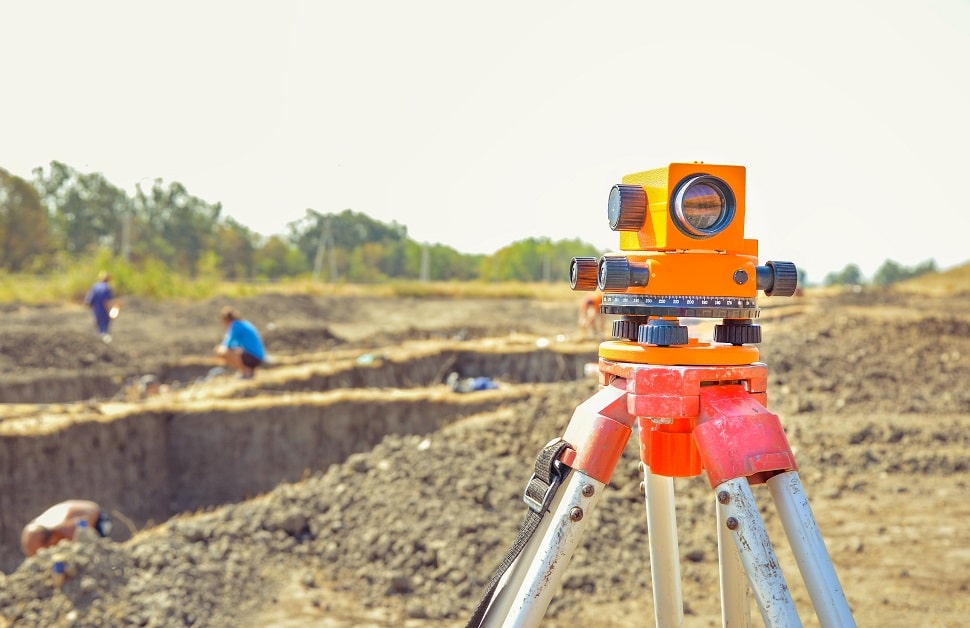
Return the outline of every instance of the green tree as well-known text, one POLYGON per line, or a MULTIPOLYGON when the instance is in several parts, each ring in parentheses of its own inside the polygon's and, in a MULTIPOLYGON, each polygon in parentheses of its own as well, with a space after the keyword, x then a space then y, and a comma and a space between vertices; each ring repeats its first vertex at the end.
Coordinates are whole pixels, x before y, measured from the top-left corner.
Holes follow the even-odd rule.
POLYGON ((538 281, 553 282, 568 281, 568 271, 571 258, 578 256, 599 256, 599 250, 576 239, 553 242, 548 238, 531 238, 516 242, 497 251, 494 255, 483 259, 480 268, 480 277, 490 281, 538 281))
POLYGON ((407 240, 407 228, 393 221, 390 225, 375 220, 364 214, 347 209, 337 214, 323 214, 308 208, 303 218, 288 224, 288 238, 291 244, 299 249, 311 267, 323 265, 328 278, 335 270, 337 275, 348 273, 357 277, 370 277, 372 281, 383 276, 396 276, 405 267, 402 246, 407 240), (377 249, 371 246, 367 253, 357 250, 366 245, 376 245, 377 249), (335 262, 341 259, 346 260, 349 268, 335 262), (363 268, 366 263, 373 263, 375 268, 363 268), (331 268, 329 260, 334 260, 336 268, 331 268), (327 262, 322 259, 324 252, 327 262))
POLYGON ((475 255, 463 254, 451 247, 440 244, 428 246, 429 279, 438 281, 469 280, 478 279, 478 268, 483 255, 475 255))
POLYGON ((398 271, 392 276, 409 279, 426 279, 430 281, 464 281, 478 279, 478 269, 483 256, 479 255, 462 254, 453 248, 442 244, 418 243, 408 239, 401 247, 403 254, 398 271))
POLYGON ((353 248, 349 253, 347 272, 347 277, 350 281, 360 283, 374 283, 387 278, 380 272, 379 265, 380 261, 384 254, 383 246, 376 242, 368 242, 353 248))
POLYGON ((130 200, 125 192, 113 185, 100 173, 81 173, 58 161, 51 161, 47 172, 42 168, 35 169, 33 183, 51 219, 52 233, 55 245, 73 256, 80 255, 105 245, 118 255, 124 243, 124 217, 131 207, 130 200))
POLYGON ((211 204, 190 194, 182 183, 173 182, 165 186, 161 179, 156 179, 148 193, 138 189, 136 208, 147 228, 148 242, 140 242, 143 250, 164 260, 176 270, 193 277, 198 273, 200 260, 204 252, 215 249, 215 233, 222 207, 220 203, 211 204))
POLYGON ((841 285, 858 286, 864 284, 863 276, 858 266, 854 264, 848 264, 843 270, 837 273, 829 273, 825 278, 824 283, 826 286, 841 285))
POLYGON ((405 237, 399 240, 385 240, 382 246, 382 253, 380 258, 377 262, 379 271, 383 276, 391 278, 400 278, 417 279, 420 275, 420 262, 417 268, 413 268, 410 262, 408 254, 409 245, 414 243, 405 237))
POLYGON ((880 286, 888 286, 900 282, 931 272, 936 272, 936 268, 935 261, 931 260, 922 263, 914 268, 906 268, 892 260, 886 260, 880 267, 875 274, 873 278, 873 284, 880 286))
POLYGON ((213 241, 218 259, 218 267, 222 277, 232 280, 238 280, 252 277, 255 272, 255 262, 257 247, 257 234, 232 218, 228 217, 216 225, 213 241))
POLYGON ((47 214, 35 189, 30 183, 0 168, 0 268, 13 272, 41 270, 49 261, 51 246, 48 230, 47 214))
POLYGON ((279 236, 273 235, 254 252, 255 269, 258 276, 272 279, 276 279, 288 276, 295 276, 307 272, 309 267, 303 255, 294 247, 290 246, 288 242, 279 236))

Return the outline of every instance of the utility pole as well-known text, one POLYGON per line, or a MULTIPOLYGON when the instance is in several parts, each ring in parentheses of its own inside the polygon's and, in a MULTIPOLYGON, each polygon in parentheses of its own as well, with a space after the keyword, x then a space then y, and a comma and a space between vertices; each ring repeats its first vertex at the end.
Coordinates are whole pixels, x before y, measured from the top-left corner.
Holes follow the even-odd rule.
POLYGON ((422 248, 419 276, 420 274, 420 281, 426 283, 430 281, 430 258, 429 247, 427 243, 423 243, 422 248))
POLYGON ((326 245, 326 230, 321 225, 314 262, 312 276, 312 281, 316 283, 319 279, 326 245))
POLYGON ((312 276, 312 280, 315 282, 319 280, 325 255, 328 255, 329 261, 329 279, 331 283, 337 281, 337 268, 334 241, 331 226, 331 220, 328 216, 321 226, 315 258, 312 276))
POLYGON ((132 213, 132 208, 129 204, 125 209, 123 217, 122 231, 121 252, 122 258, 126 263, 130 262, 130 248, 132 213))

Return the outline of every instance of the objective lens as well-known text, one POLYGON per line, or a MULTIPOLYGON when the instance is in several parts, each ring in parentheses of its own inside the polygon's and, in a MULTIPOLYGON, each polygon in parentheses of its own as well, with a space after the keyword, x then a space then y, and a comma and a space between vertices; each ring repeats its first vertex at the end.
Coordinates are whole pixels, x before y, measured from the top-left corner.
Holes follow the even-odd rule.
POLYGON ((674 191, 671 207, 672 216, 679 229, 689 236, 697 238, 707 238, 716 235, 729 225, 735 213, 735 199, 731 188, 721 179, 707 175, 698 175, 683 180, 674 191))

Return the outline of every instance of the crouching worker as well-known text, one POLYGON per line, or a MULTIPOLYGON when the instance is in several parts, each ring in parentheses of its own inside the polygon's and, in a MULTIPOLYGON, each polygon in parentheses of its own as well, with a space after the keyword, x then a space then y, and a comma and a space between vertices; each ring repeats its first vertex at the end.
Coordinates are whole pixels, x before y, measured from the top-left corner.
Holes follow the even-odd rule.
POLYGON ((109 537, 111 530, 111 520, 107 513, 95 502, 86 500, 68 500, 52 506, 24 527, 21 539, 23 552, 28 558, 37 553, 40 549, 53 546, 65 539, 72 540, 75 535, 75 530, 80 520, 86 520, 90 529, 102 537, 109 537))
POLYGON ((259 334, 254 325, 245 319, 232 307, 227 306, 222 309, 221 317, 226 330, 222 343, 215 348, 215 352, 218 358, 226 367, 231 368, 239 372, 239 377, 248 379, 254 377, 255 369, 263 364, 266 358, 264 346, 259 334))
POLYGON ((603 294, 600 292, 596 292, 591 295, 585 297, 580 305, 579 314, 579 323, 580 331, 586 338, 601 339, 603 332, 603 323, 604 319, 600 309, 603 299, 603 294))

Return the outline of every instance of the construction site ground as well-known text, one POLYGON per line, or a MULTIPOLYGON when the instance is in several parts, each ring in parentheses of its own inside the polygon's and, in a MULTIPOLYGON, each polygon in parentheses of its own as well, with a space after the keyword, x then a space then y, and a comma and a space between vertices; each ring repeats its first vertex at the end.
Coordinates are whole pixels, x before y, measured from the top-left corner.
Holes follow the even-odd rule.
MULTIPOLYGON (((526 514, 522 494, 541 446, 561 434, 577 405, 595 393, 598 341, 577 334, 577 299, 266 295, 199 302, 126 299, 108 344, 97 337, 89 314, 80 304, 0 307, 0 626, 464 626, 526 514), (51 504, 66 498, 94 498, 115 516, 111 538, 63 544, 25 560, 18 545, 21 526, 51 504), (221 338, 220 307, 233 304, 261 330, 273 360, 250 381, 212 370, 212 348, 221 338), (497 387, 463 394, 445 384, 451 372, 460 378, 487 377, 497 387), (56 554, 69 567, 62 587, 54 587, 50 568, 56 554), (162 392, 146 395, 139 384, 146 374, 161 381, 162 392)), ((965 626, 970 610, 970 293, 946 297, 891 291, 862 291, 763 299, 761 359, 769 369, 768 407, 779 415, 797 459, 802 482, 858 626, 965 626)), ((648 534, 634 435, 550 606, 543 626, 637 626, 653 624, 648 534)), ((675 481, 686 626, 720 626, 714 497, 704 476, 675 481)), ((818 625, 767 491, 755 486, 756 497, 805 625, 818 625)))

